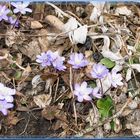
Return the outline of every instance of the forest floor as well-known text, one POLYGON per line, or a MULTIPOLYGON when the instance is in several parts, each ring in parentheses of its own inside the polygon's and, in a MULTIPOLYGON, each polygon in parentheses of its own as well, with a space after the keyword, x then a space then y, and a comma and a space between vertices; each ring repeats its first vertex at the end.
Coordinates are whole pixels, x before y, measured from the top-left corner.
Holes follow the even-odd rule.
MULTIPOLYGON (((28 8, 32 9, 32 13, 20 14, 15 14, 18 26, 9 24, 7 21, 0 21, 0 82, 6 86, 16 90, 16 94, 14 97, 14 108, 8 110, 8 116, 0 115, 0 136, 35 136, 58 137, 119 137, 140 136, 140 97, 139 93, 140 79, 140 3, 120 3, 116 2, 112 3, 102 2, 96 3, 92 3, 30 3, 28 8), (43 67, 36 61, 38 56, 49 50, 60 53, 58 55, 65 57, 64 64, 66 68, 63 72, 52 66, 43 67), (100 87, 102 92, 102 97, 98 98, 98 96, 93 97, 91 101, 84 100, 83 102, 79 102, 74 94, 75 92, 75 85, 85 81, 88 83, 88 87, 100 87), (110 80, 106 78, 99 80, 91 75, 91 68, 95 63, 99 63, 105 66, 111 74, 116 69, 118 78, 121 76, 121 84, 117 83, 119 79, 114 78, 118 86, 113 86, 110 80), (89 63, 86 67, 75 69, 68 62, 70 56, 73 52, 82 53, 89 63)), ((12 12, 14 8, 10 3, 1 3, 0 5, 6 5, 12 12)))

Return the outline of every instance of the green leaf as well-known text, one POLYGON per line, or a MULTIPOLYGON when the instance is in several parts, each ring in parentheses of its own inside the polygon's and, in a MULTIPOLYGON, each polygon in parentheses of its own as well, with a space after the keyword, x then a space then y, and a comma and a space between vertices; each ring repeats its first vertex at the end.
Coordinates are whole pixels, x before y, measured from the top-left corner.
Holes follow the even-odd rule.
POLYGON ((88 84, 91 88, 95 88, 96 86, 96 82, 92 81, 89 81, 88 84))
POLYGON ((137 52, 140 52, 140 43, 138 43, 140 42, 136 43, 134 47, 135 47, 137 52))
POLYGON ((108 111, 104 109, 100 109, 99 111, 101 115, 102 120, 103 118, 107 118, 109 115, 108 116, 109 112, 108 111))
POLYGON ((97 106, 101 115, 101 119, 106 118, 112 116, 112 110, 114 109, 113 104, 113 103, 112 99, 108 96, 107 97, 100 99, 97 101, 97 106))
POLYGON ((115 127, 115 124, 113 120, 110 122, 111 128, 113 131, 115 127))
POLYGON ((17 71, 14 76, 15 79, 18 80, 21 78, 22 74, 22 72, 21 71, 17 71))
POLYGON ((10 65, 12 68, 16 68, 16 64, 14 63, 10 65))
POLYGON ((115 62, 114 62, 107 58, 103 58, 103 60, 102 58, 100 62, 108 68, 113 68, 115 66, 115 62))
POLYGON ((113 104, 112 99, 108 96, 107 97, 100 99, 97 101, 97 107, 101 109, 106 109, 104 108, 109 109, 113 104))

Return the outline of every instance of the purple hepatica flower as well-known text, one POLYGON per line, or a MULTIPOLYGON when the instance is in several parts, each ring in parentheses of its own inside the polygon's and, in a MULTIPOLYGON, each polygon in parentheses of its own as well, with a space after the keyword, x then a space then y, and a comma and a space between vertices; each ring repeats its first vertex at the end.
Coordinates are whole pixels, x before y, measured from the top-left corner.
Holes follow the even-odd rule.
POLYGON ((11 2, 11 5, 15 7, 14 12, 15 13, 19 13, 20 12, 22 14, 26 14, 26 12, 30 12, 31 14, 32 10, 29 8, 26 7, 31 3, 27 2, 18 2, 14 3, 16 2, 11 2))
POLYGON ((86 60, 85 59, 83 54, 81 53, 74 53, 70 55, 70 60, 67 62, 73 66, 71 67, 76 69, 84 67, 88 65, 88 61, 86 60))
POLYGON ((11 16, 11 18, 10 16, 8 20, 11 25, 15 25, 15 27, 18 27, 19 23, 17 19, 11 16), (16 22, 16 23, 15 24, 15 22, 16 22))
POLYGON ((6 100, 8 102, 13 102, 13 96, 11 96, 16 94, 16 91, 17 90, 6 87, 1 83, 0 84, 0 100, 6 100))
POLYGON ((43 67, 50 66, 53 59, 54 59, 54 55, 52 51, 49 51, 41 53, 41 55, 37 55, 37 57, 36 62, 41 63, 41 64, 43 67))
POLYGON ((64 63, 65 58, 58 55, 57 57, 56 55, 56 57, 52 62, 53 67, 60 71, 64 71, 66 68, 63 63, 64 63))
POLYGON ((100 98, 102 97, 102 95, 99 87, 97 87, 93 89, 92 93, 93 97, 100 98))
POLYGON ((4 114, 2 115, 7 115, 8 112, 7 109, 12 108, 13 108, 14 105, 11 103, 9 103, 5 100, 0 100, 0 111, 4 114))
POLYGON ((59 56, 58 52, 53 52, 49 50, 50 51, 48 51, 45 53, 40 53, 42 54, 37 56, 37 60, 36 60, 39 64, 40 62, 43 67, 50 66, 52 65, 50 64, 52 64, 54 68, 58 69, 59 71, 63 71, 67 68, 63 65, 65 58, 60 56, 59 56))
POLYGON ((77 99, 79 102, 83 102, 84 100, 91 101, 92 99, 90 96, 90 95, 92 92, 92 88, 88 88, 87 86, 87 82, 83 82, 81 85, 77 84, 75 84, 74 95, 78 96, 77 97, 77 99))
POLYGON ((112 73, 108 75, 109 77, 110 82, 111 81, 112 86, 116 88, 118 86, 122 86, 123 84, 122 79, 123 79, 121 75, 122 74, 117 73, 116 71, 112 71, 112 73))
POLYGON ((108 75, 109 71, 104 65, 100 64, 94 64, 91 72, 91 76, 94 78, 100 79, 104 78, 108 75))
POLYGON ((1 6, 0 4, 0 21, 2 21, 2 19, 7 20, 8 20, 8 16, 6 15, 10 12, 9 8, 8 10, 6 6, 1 6))

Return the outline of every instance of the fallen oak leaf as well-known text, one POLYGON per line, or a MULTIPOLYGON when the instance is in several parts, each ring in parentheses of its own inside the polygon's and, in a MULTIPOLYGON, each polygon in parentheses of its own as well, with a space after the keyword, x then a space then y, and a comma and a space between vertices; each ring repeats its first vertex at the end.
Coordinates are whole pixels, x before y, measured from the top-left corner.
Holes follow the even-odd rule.
POLYGON ((6 119, 6 124, 9 126, 16 125, 21 119, 18 118, 15 113, 17 112, 14 111, 12 112, 10 112, 6 119))
POLYGON ((49 105, 50 105, 52 98, 53 97, 49 94, 45 95, 47 94, 41 94, 43 95, 38 95, 33 97, 33 99, 36 105, 40 107, 40 108, 44 108, 49 105))
POLYGON ((52 125, 52 129, 55 130, 59 130, 57 129, 63 128, 65 130, 68 126, 69 125, 64 122, 65 121, 57 120, 55 124, 52 125))
POLYGON ((68 123, 66 116, 66 113, 61 110, 63 106, 63 104, 61 103, 56 106, 55 105, 53 106, 46 106, 42 111, 42 115, 45 119, 50 120, 52 120, 56 118, 67 123, 68 123))
POLYGON ((42 112, 42 117, 44 117, 46 119, 51 121, 51 120, 55 119, 57 113, 58 114, 61 110, 57 108, 59 107, 55 106, 45 106, 47 107, 43 109, 42 112))

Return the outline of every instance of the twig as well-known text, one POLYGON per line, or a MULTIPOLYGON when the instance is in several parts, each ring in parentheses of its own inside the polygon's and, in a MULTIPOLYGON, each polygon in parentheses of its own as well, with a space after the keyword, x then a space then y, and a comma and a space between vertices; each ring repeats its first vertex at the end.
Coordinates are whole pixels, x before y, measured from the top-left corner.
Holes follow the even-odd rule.
POLYGON ((8 81, 12 81, 11 80, 4 72, 1 72, 1 75, 5 77, 4 78, 8 80, 8 81))
POLYGON ((16 24, 21 16, 21 12, 17 17, 17 18, 12 28, 13 30, 15 28, 16 24))
POLYGON ((52 95, 52 84, 49 88, 49 95, 52 95))
MULTIPOLYGON (((51 34, 47 33, 49 34, 38 34, 40 35, 32 34, 23 34, 27 37, 39 37, 50 36, 55 37, 56 35, 57 34, 49 33, 51 34)), ((14 36, 11 34, 0 34, 0 36, 14 36)), ((23 36, 21 35, 14 35, 17 37, 23 36)))
POLYGON ((68 18, 72 17, 71 16, 64 12, 59 8, 53 4, 49 2, 47 2, 45 3, 51 6, 57 11, 59 12, 64 16, 68 18))
POLYGON ((72 74, 72 67, 70 67, 70 82, 69 80, 70 84, 70 88, 72 93, 73 99, 73 108, 74 110, 75 122, 77 126, 77 116, 75 103, 73 91, 72 82, 73 81, 72 74))
POLYGON ((65 93, 69 91, 69 88, 67 89, 56 99, 54 103, 58 101, 65 93))
POLYGON ((21 135, 25 133, 27 129, 28 125, 30 121, 30 114, 26 124, 24 129, 23 132, 22 132, 18 135, 21 135))
POLYGON ((16 61, 10 60, 8 58, 9 55, 7 54, 8 55, 5 54, 6 57, 5 58, 7 61, 12 63, 16 64, 16 67, 17 65, 20 69, 25 70, 25 68, 19 65, 16 61))
POLYGON ((25 68, 19 65, 16 61, 12 61, 12 63, 16 64, 16 67, 17 65, 20 69, 25 70, 25 68))
POLYGON ((70 11, 65 11, 74 17, 81 23, 84 25, 84 21, 83 23, 82 20, 80 18, 70 11))
POLYGON ((101 79, 99 79, 100 84, 101 88, 101 94, 103 95, 104 94, 103 91, 103 87, 101 79))
POLYGON ((54 101, 55 103, 57 93, 59 82, 59 78, 58 76, 57 81, 55 91, 54 97, 54 101))

